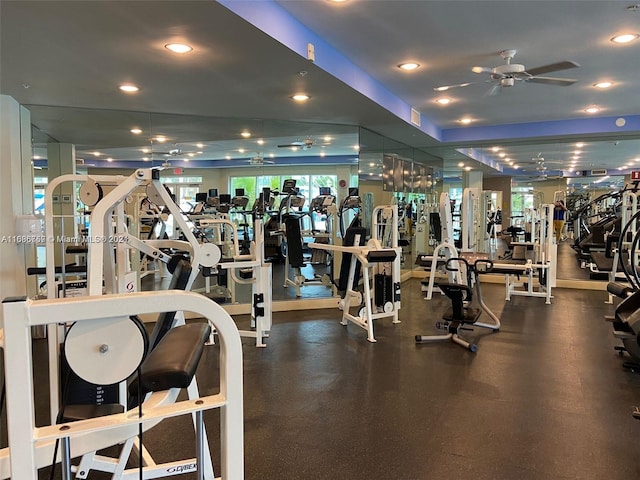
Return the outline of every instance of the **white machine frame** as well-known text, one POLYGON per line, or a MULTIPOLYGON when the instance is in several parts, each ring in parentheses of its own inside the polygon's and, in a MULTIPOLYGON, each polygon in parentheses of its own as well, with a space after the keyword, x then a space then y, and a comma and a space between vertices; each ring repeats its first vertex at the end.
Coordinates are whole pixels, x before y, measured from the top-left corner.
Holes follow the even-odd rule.
MULTIPOLYGON (((75 457, 123 442, 137 434, 139 422, 147 430, 165 418, 186 414, 200 416, 203 410, 220 408, 221 456, 221 480, 242 480, 244 476, 242 346, 237 328, 230 316, 218 305, 201 295, 180 291, 164 291, 90 297, 81 297, 35 301, 25 300, 2 303, 5 321, 5 374, 7 393, 9 448, 0 450, 0 479, 38 480, 37 469, 48 465, 51 460, 56 439, 62 439, 63 457, 75 457), (63 424, 35 427, 34 385, 31 344, 31 327, 51 324, 62 318, 71 323, 173 310, 190 311, 206 318, 220 336, 220 393, 174 403, 178 389, 154 393, 143 404, 143 418, 130 412, 63 424)), ((198 438, 205 433, 203 428, 197 431, 198 449, 202 451, 203 445, 198 438)), ((158 465, 151 467, 157 474, 146 478, 158 478, 158 465)), ((199 465, 199 477, 204 479, 204 473, 199 465)), ((194 459, 188 459, 185 465, 193 465, 194 459)))
POLYGON ((402 252, 398 244, 398 214, 397 205, 375 207, 373 211, 372 237, 365 246, 359 246, 360 239, 357 234, 353 246, 346 246, 323 244, 309 244, 311 248, 352 254, 347 284, 348 288, 343 299, 339 303, 339 307, 343 312, 340 324, 345 325, 351 322, 367 331, 367 338, 371 343, 376 342, 373 321, 382 318, 392 318, 392 323, 400 323, 398 312, 401 307, 400 290, 400 264, 402 252), (392 251, 396 254, 391 267, 393 301, 386 304, 383 312, 374 312, 373 303, 375 296, 375 287, 371 288, 371 275, 369 270, 380 264, 369 261, 368 254, 374 251, 392 251), (362 293, 353 289, 356 267, 358 261, 362 267, 364 298, 362 293), (351 301, 364 302, 364 306, 357 315, 350 314, 351 301), (380 217, 384 223, 377 222, 380 217))
POLYGON ((553 241, 552 227, 553 223, 553 204, 544 204, 539 207, 540 215, 537 224, 532 226, 532 231, 537 227, 539 234, 537 242, 515 242, 511 245, 534 246, 534 259, 528 261, 524 264, 502 264, 498 261, 494 262, 494 270, 505 269, 521 271, 520 276, 526 276, 526 281, 516 281, 516 275, 511 273, 505 274, 505 300, 510 301, 512 296, 543 297, 546 304, 551 304, 552 289, 556 284, 557 245, 553 241), (539 285, 537 290, 533 279, 536 271, 544 271, 546 275, 546 285, 539 285))

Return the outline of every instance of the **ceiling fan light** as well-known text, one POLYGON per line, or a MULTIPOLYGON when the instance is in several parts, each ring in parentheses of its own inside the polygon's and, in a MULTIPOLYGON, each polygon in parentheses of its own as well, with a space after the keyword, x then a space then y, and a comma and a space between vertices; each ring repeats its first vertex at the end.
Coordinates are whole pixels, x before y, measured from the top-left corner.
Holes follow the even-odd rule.
POLYGON ((639 38, 640 36, 639 34, 631 33, 625 33, 627 34, 623 34, 617 35, 615 36, 610 39, 613 43, 622 44, 626 44, 631 42, 639 38))
POLYGON ((484 68, 480 66, 475 66, 471 69, 473 73, 478 73, 476 74, 482 73, 484 72, 484 68))

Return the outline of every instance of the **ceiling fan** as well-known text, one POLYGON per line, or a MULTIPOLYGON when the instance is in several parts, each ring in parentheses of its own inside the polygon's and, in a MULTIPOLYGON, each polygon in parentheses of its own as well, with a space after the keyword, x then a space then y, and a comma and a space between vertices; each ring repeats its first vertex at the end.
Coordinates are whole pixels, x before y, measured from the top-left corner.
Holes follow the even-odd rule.
POLYGON ((297 147, 303 150, 309 150, 315 143, 315 141, 311 138, 307 138, 301 141, 294 141, 287 144, 281 144, 277 145, 277 147, 282 148, 288 148, 297 147))
POLYGON ((258 152, 257 155, 249 159, 248 162, 250 165, 259 166, 267 164, 272 164, 276 163, 272 160, 265 160, 263 156, 258 152))
POLYGON ((174 148, 164 151, 152 151, 150 155, 162 155, 166 157, 177 157, 187 155, 193 153, 198 153, 194 151, 185 151, 178 147, 178 144, 174 144, 174 148))
POLYGON ((444 91, 454 88, 464 87, 478 83, 495 83, 488 94, 494 95, 500 92, 501 88, 513 87, 517 81, 545 84, 559 86, 569 86, 578 81, 575 79, 541 76, 541 75, 557 71, 580 67, 580 65, 572 61, 563 61, 528 69, 522 64, 511 63, 517 52, 517 50, 502 50, 499 55, 505 60, 505 64, 494 67, 481 67, 477 66, 472 68, 473 72, 479 74, 486 73, 490 74, 490 78, 482 82, 469 82, 435 87, 434 91, 444 91))

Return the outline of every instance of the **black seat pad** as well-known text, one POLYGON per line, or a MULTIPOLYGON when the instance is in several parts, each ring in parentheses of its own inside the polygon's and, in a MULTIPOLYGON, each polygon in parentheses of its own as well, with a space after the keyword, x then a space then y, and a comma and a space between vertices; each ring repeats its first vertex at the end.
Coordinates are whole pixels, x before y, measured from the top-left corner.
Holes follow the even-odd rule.
POLYGON ((141 367, 141 378, 140 383, 136 377, 129 386, 129 393, 133 396, 138 394, 138 382, 144 395, 149 392, 166 390, 172 388, 185 388, 189 386, 194 375, 203 352, 205 342, 210 334, 211 329, 208 323, 192 323, 173 328, 166 333, 162 339, 146 358, 141 367))

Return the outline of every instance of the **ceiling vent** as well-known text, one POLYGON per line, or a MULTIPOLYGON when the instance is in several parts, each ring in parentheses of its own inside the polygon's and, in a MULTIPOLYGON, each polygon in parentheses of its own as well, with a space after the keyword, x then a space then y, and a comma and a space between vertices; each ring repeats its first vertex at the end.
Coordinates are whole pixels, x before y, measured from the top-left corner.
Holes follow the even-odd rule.
POLYGON ((421 116, 420 112, 413 108, 411 108, 411 123, 419 127, 421 126, 421 116))
POLYGON ((590 175, 593 176, 603 176, 607 174, 607 170, 605 169, 595 169, 590 171, 590 175))

